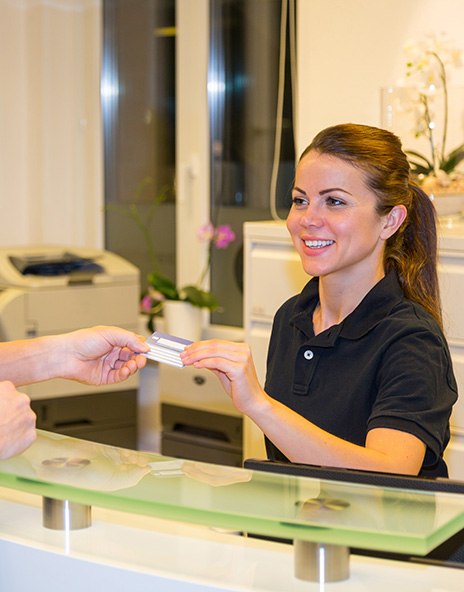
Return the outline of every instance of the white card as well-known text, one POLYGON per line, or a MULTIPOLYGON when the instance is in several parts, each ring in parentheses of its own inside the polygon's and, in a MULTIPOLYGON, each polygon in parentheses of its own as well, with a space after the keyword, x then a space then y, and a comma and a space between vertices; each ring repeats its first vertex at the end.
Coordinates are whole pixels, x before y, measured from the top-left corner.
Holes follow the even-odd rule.
POLYGON ((145 342, 150 346, 150 351, 145 354, 147 358, 159 362, 164 363, 178 367, 182 367, 184 366, 180 357, 180 354, 191 341, 164 333, 155 331, 145 342))

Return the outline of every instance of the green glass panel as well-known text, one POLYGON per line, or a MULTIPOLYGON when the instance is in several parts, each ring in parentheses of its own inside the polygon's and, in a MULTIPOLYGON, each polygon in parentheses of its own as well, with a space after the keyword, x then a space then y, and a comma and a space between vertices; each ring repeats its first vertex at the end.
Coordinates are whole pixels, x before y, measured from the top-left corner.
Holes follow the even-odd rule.
POLYGON ((464 527, 464 505, 461 496, 455 494, 396 489, 256 471, 170 458, 151 453, 132 451, 40 431, 37 441, 21 455, 0 463, 0 485, 48 497, 135 513, 264 535, 387 551, 423 555, 464 527))

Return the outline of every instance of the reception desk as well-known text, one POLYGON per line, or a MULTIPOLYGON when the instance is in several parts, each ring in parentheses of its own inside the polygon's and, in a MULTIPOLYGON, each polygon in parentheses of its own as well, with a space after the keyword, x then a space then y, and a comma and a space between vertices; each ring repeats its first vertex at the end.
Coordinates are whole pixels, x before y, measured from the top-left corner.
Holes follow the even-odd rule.
POLYGON ((0 463, 0 588, 10 591, 30 589, 50 592, 56 590, 215 590, 380 590, 436 590, 454 592, 462 589, 463 574, 460 569, 420 562, 414 563, 350 555, 349 572, 341 580, 327 583, 322 574, 308 582, 295 573, 296 546, 252 537, 258 535, 312 544, 328 550, 350 548, 414 554, 419 558, 464 528, 464 502, 461 494, 390 488, 212 465, 111 447, 40 431, 38 440, 22 455, 0 463), (70 514, 63 512, 63 523, 57 526, 43 511, 43 499, 72 508, 70 514), (73 508, 89 508, 91 525, 73 525, 73 508))

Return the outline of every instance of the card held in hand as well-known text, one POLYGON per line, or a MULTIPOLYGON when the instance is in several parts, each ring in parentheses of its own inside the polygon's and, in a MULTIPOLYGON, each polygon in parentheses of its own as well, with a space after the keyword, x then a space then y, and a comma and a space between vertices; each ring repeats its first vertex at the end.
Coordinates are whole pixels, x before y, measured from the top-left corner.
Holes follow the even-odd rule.
POLYGON ((145 341, 150 347, 150 351, 145 354, 147 358, 159 362, 168 364, 173 366, 180 367, 184 366, 180 357, 180 354, 192 341, 156 331, 145 341))

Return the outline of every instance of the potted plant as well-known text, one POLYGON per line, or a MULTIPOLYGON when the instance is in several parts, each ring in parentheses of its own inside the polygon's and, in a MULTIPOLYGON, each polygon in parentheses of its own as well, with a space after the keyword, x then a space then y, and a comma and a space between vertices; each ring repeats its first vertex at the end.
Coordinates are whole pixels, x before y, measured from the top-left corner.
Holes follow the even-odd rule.
MULTIPOLYGON (((411 150, 407 150, 413 172, 417 175, 425 190, 436 191, 447 189, 455 182, 463 183, 463 176, 457 168, 464 159, 464 142, 447 153, 447 141, 449 122, 449 107, 448 68, 462 66, 461 51, 451 45, 445 36, 428 35, 421 43, 412 44, 406 47, 409 57, 407 64, 407 75, 409 79, 416 81, 417 96, 416 101, 416 117, 415 134, 417 138, 422 135, 427 139, 429 146, 429 156, 411 150), (437 104, 440 100, 442 104, 441 138, 436 136, 439 128, 436 118, 437 104)), ((458 188, 464 191, 464 185, 458 188)))
POLYGON ((415 138, 425 140, 428 151, 406 150, 413 173, 417 181, 432 198, 442 194, 464 194, 464 175, 460 167, 464 159, 464 142, 448 151, 447 145, 450 122, 450 90, 449 85, 450 69, 462 67, 461 51, 453 46, 445 35, 429 34, 419 42, 413 42, 404 47, 407 56, 406 76, 409 85, 397 87, 396 101, 389 101, 388 106, 391 112, 409 116, 413 121, 413 133, 415 138))
POLYGON ((220 225, 216 226, 209 222, 198 229, 197 235, 199 240, 207 244, 208 256, 205 266, 196 283, 179 287, 169 278, 158 270, 154 270, 148 274, 148 288, 141 301, 141 311, 148 316, 148 325, 149 330, 154 330, 154 319, 156 315, 163 311, 167 325, 167 330, 177 335, 181 330, 183 337, 191 338, 200 335, 201 319, 200 313, 203 308, 212 311, 219 309, 219 303, 214 294, 203 287, 211 265, 211 253, 213 248, 226 249, 235 239, 235 234, 229 225, 220 225))

